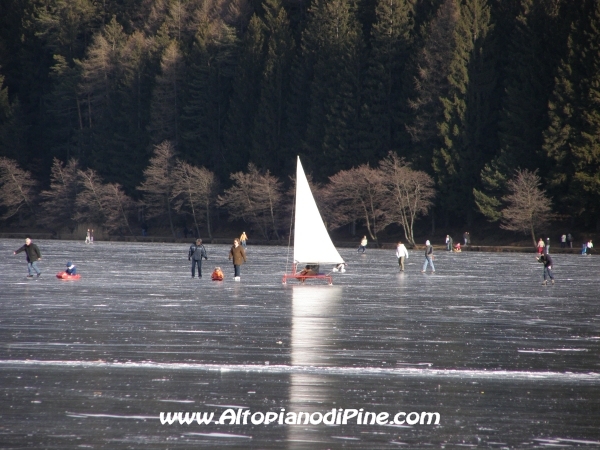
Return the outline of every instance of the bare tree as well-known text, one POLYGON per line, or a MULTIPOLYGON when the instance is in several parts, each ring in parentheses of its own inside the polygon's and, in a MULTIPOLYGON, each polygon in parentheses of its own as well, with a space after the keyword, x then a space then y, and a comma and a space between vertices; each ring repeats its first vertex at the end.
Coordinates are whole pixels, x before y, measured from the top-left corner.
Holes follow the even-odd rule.
POLYGON ((198 237, 200 234, 199 223, 202 223, 201 214, 204 213, 208 236, 212 239, 210 216, 210 206, 215 201, 218 184, 216 177, 212 172, 203 167, 199 168, 184 162, 178 161, 173 173, 173 176, 175 180, 172 193, 172 197, 175 201, 174 207, 179 212, 184 209, 192 216, 198 237))
POLYGON ((104 210, 106 215, 106 220, 104 225, 108 232, 122 232, 122 230, 127 230, 131 236, 135 237, 130 225, 130 217, 134 216, 136 211, 137 205, 130 197, 125 194, 121 186, 115 182, 102 186, 102 196, 101 200, 104 206, 104 210))
POLYGON ((377 240, 377 234, 393 221, 387 216, 382 206, 385 199, 385 188, 380 171, 371 168, 367 165, 363 165, 356 168, 339 172, 331 177, 327 189, 328 209, 331 213, 331 227, 338 227, 358 220, 364 223, 372 240, 377 240))
POLYGON ((390 152, 386 158, 380 162, 380 170, 383 183, 387 190, 386 194, 387 200, 383 203, 386 214, 403 228, 405 237, 410 244, 414 245, 414 223, 417 217, 427 214, 432 205, 432 200, 435 195, 434 182, 432 178, 424 172, 414 170, 403 160, 394 153, 390 152))
MULTIPOLYGON (((310 189, 324 223, 327 228, 332 228, 333 219, 336 213, 332 210, 332 206, 329 197, 328 185, 313 181, 311 173, 305 173, 310 189)), ((290 189, 286 192, 284 201, 282 205, 282 211, 284 211, 284 217, 289 217, 290 221, 289 225, 291 226, 293 218, 293 214, 295 205, 296 183, 296 177, 294 175, 289 177, 290 181, 290 189)))
POLYGON ((137 205, 133 200, 124 193, 122 187, 116 183, 104 184, 101 179, 94 170, 88 169, 85 171, 79 170, 78 174, 80 182, 80 191, 77 195, 76 202, 77 211, 74 218, 79 222, 85 222, 98 224, 104 226, 108 232, 121 232, 126 229, 132 237, 134 234, 130 225, 130 218, 135 214, 137 205))
POLYGON ((155 147, 154 155, 150 160, 150 164, 144 171, 145 180, 137 189, 145 193, 143 204, 148 207, 148 217, 158 217, 166 213, 168 218, 173 237, 175 237, 175 232, 173 224, 172 209, 174 182, 173 172, 176 164, 174 145, 169 141, 165 141, 155 147))
POLYGON ((517 170, 514 178, 508 181, 507 186, 510 193, 501 199, 508 205, 502 211, 502 219, 501 228, 513 231, 519 231, 526 234, 530 232, 534 248, 536 244, 535 230, 542 231, 548 226, 553 217, 551 201, 546 195, 546 192, 540 188, 541 180, 537 174, 537 170, 533 172, 526 170, 517 170))
POLYGON ((240 172, 230 175, 235 184, 218 198, 218 204, 228 210, 231 220, 241 219, 258 227, 263 236, 268 240, 272 232, 279 240, 278 228, 280 221, 280 214, 283 198, 283 190, 282 183, 267 171, 261 174, 251 162, 248 166, 248 173, 240 172))
POLYGON ((50 227, 62 226, 66 225, 73 233, 75 226, 76 198, 79 187, 78 166, 78 161, 72 158, 66 165, 55 157, 51 170, 51 180, 50 189, 42 192, 41 196, 43 199, 42 207, 44 212, 42 223, 50 227))
POLYGON ((107 217, 107 213, 104 202, 104 187, 101 179, 95 171, 91 169, 87 169, 86 171, 78 170, 78 175, 80 182, 80 190, 76 197, 76 212, 74 218, 78 223, 89 223, 104 224, 107 217))
POLYGON ((35 216, 34 206, 33 208, 36 197, 36 188, 37 184, 29 172, 21 169, 16 162, 5 157, 0 157, 0 206, 4 206, 7 209, 2 218, 7 219, 26 210, 35 216))

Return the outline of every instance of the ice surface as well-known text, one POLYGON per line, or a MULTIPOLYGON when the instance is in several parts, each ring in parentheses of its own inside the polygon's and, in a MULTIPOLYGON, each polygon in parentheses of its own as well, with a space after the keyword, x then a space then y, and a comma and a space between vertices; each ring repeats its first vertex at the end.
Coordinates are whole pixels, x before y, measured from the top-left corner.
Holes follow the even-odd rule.
POLYGON ((600 304, 598 292, 600 261, 596 256, 554 255, 556 286, 542 286, 542 267, 532 254, 436 253, 436 274, 421 274, 422 251, 411 251, 404 273, 399 273, 394 251, 370 249, 363 255, 350 248, 339 251, 348 263, 348 272, 334 274, 334 287, 321 281, 281 284, 288 254, 286 247, 248 247, 248 263, 242 266, 241 282, 234 282, 227 246, 207 244, 209 260, 203 262, 203 279, 191 279, 186 244, 94 243, 36 240, 43 254, 41 279, 28 281, 24 254, 11 255, 23 242, 0 239, 0 268, 3 274, 0 301, 0 448, 215 448, 372 448, 473 446, 480 448, 600 447, 600 304), (361 408, 375 412, 421 411, 440 412, 440 426, 404 425, 160 425, 160 411, 208 411, 218 415, 228 408, 248 408, 255 411, 327 412, 334 408, 361 408), (69 260, 75 262, 82 280, 60 281, 55 276, 69 260), (222 282, 209 281, 213 267, 221 265, 227 278, 222 282))

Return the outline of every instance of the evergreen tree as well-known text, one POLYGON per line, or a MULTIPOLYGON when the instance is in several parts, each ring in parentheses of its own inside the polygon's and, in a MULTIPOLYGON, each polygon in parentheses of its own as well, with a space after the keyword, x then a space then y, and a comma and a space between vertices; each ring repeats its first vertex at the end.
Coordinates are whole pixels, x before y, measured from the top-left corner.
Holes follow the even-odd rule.
MULTIPOLYGON (((537 11, 531 10, 531 6, 524 4, 525 10, 517 17, 513 40, 511 44, 511 63, 507 70, 506 91, 500 125, 501 153, 499 162, 508 173, 513 170, 517 161, 520 167, 532 170, 540 165, 539 159, 542 141, 542 132, 547 126, 547 101, 552 88, 553 67, 543 64, 543 54, 548 43, 534 26, 537 11)), ((552 19, 546 15, 545 20, 552 19)), ((530 0, 523 3, 534 3, 530 0)), ((554 48, 552 53, 558 54, 554 48)))
POLYGON ((4 86, 4 76, 0 74, 0 154, 13 159, 18 160, 26 153, 27 142, 26 138, 28 129, 22 108, 18 98, 11 102, 9 96, 8 87, 4 86))
POLYGON ((288 147, 285 141, 286 120, 285 109, 289 100, 290 74, 294 49, 294 42, 287 14, 280 0, 266 0, 264 7, 265 11, 264 26, 266 34, 267 46, 263 75, 260 88, 260 96, 257 113, 254 122, 251 159, 259 166, 280 173, 290 169, 293 164, 294 159, 292 155, 286 151, 288 147))
POLYGON ((227 118, 232 79, 234 75, 237 43, 234 30, 218 18, 211 22, 207 20, 198 31, 192 52, 187 82, 186 99, 182 114, 183 140, 183 154, 186 160, 199 163, 214 170, 219 178, 227 177, 230 163, 226 157, 224 142, 225 123, 227 118))
POLYGON ((561 63, 549 107, 550 124, 544 135, 545 140, 544 149, 556 164, 550 174, 550 185, 559 196, 565 212, 575 215, 580 215, 600 228, 600 208, 597 201, 600 190, 600 3, 592 0, 582 1, 578 11, 578 16, 572 26, 571 33, 568 39, 568 55, 561 63))
POLYGON ((440 98, 447 97, 450 89, 449 76, 451 69, 452 58, 455 52, 456 44, 455 34, 460 15, 457 0, 444 0, 434 17, 427 27, 426 34, 422 48, 416 57, 413 70, 416 74, 413 81, 414 91, 408 103, 412 113, 412 119, 407 126, 407 130, 411 138, 411 159, 415 168, 431 172, 431 165, 434 148, 440 148, 443 144, 438 126, 443 120, 443 106, 440 98))
POLYGON ((83 121, 82 102, 78 91, 81 72, 79 65, 70 66, 63 55, 54 55, 55 64, 51 67, 51 78, 53 82, 53 90, 45 97, 46 109, 45 124, 47 128, 48 145, 50 152, 55 158, 67 160, 73 157, 80 157, 80 150, 76 143, 77 134, 83 130, 83 121))
POLYGON ((336 0, 330 1, 318 0, 311 9, 313 15, 307 33, 314 33, 316 47, 311 50, 315 52, 314 76, 306 95, 310 95, 310 105, 305 143, 305 151, 315 174, 322 178, 338 170, 359 164, 361 160, 362 137, 360 131, 363 75, 364 67, 364 44, 361 29, 356 19, 354 10, 348 0, 336 0))
POLYGON ((543 177, 549 169, 549 160, 542 150, 543 132, 548 126, 548 101, 554 85, 554 75, 566 41, 564 20, 560 12, 560 0, 521 0, 521 12, 514 20, 511 36, 505 58, 507 62, 503 75, 505 93, 500 114, 499 129, 499 152, 492 162, 486 165, 481 173, 482 190, 474 190, 476 202, 481 212, 492 221, 500 219, 498 208, 507 181, 516 167, 531 170, 540 169, 543 177))
POLYGON ((465 214, 467 223, 471 222, 472 213, 475 206, 472 190, 477 184, 480 173, 485 163, 491 160, 495 147, 494 137, 495 133, 492 97, 496 82, 491 35, 490 11, 486 0, 466 0, 460 4, 460 16, 457 22, 454 34, 455 44, 448 75, 448 90, 441 98, 443 109, 443 120, 437 124, 443 144, 434 150, 433 165, 440 193, 440 205, 446 221, 452 212, 461 211, 465 214))
POLYGON ((161 60, 161 71, 156 80, 152 95, 151 114, 148 130, 153 144, 157 144, 166 140, 170 140, 177 146, 180 139, 180 115, 182 106, 184 71, 184 61, 177 42, 172 40, 163 53, 161 60))
POLYGON ((363 155, 363 161, 369 161, 374 163, 382 158, 392 149, 398 149, 403 141, 402 135, 404 128, 402 121, 405 90, 404 84, 405 78, 405 68, 411 43, 413 27, 412 4, 406 0, 379 0, 376 9, 376 21, 372 27, 371 52, 366 80, 365 103, 364 117, 368 127, 366 131, 367 135, 366 141, 368 148, 363 155))
POLYGON ((109 180, 120 182, 126 191, 131 192, 140 181, 143 169, 149 158, 148 149, 150 138, 147 128, 150 122, 150 118, 152 94, 152 40, 147 38, 141 33, 137 31, 127 38, 122 50, 122 62, 123 70, 122 79, 119 85, 118 97, 119 105, 117 121, 119 126, 115 133, 115 148, 120 152, 122 158, 127 158, 127 165, 115 168, 115 175, 109 180))
MULTIPOLYGON (((231 101, 224 138, 226 143, 227 152, 236 156, 227 166, 229 170, 240 170, 247 166, 250 159, 250 150, 252 146, 252 134, 260 93, 260 88, 264 62, 264 39, 261 21, 257 15, 252 15, 248 29, 242 38, 240 44, 239 59, 232 82, 231 101)), ((265 164, 264 160, 260 161, 255 158, 251 158, 258 165, 265 164)))
POLYGON ((48 51, 54 56, 61 55, 71 66, 75 59, 82 59, 85 51, 91 40, 94 33, 98 31, 97 12, 93 2, 89 0, 53 0, 36 5, 33 17, 36 34, 48 51))
POLYGON ((119 108, 118 91, 122 76, 121 53, 126 37, 120 24, 114 16, 101 33, 97 34, 88 50, 86 58, 78 64, 81 71, 81 79, 79 95, 82 99, 81 109, 82 115, 81 121, 83 128, 80 133, 81 161, 84 166, 93 165, 99 172, 101 177, 105 174, 110 175, 113 167, 117 167, 125 162, 114 141, 116 132, 120 125, 117 120, 119 108))

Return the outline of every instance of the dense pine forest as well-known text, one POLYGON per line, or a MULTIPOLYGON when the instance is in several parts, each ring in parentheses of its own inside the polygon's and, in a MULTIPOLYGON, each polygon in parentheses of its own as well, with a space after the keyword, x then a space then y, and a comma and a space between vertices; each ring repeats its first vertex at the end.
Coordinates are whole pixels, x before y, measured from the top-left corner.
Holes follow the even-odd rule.
POLYGON ((600 6, 598 0, 6 0, 0 3, 0 213, 4 224, 27 220, 51 228, 94 222, 114 232, 137 234, 140 225, 155 222, 169 225, 174 234, 181 215, 203 236, 211 233, 211 211, 224 209, 231 218, 251 223, 265 238, 277 238, 288 210, 297 154, 301 157, 330 228, 359 221, 374 239, 389 224, 398 223, 410 243, 416 218, 428 216, 440 227, 463 227, 486 219, 504 228, 527 233, 551 221, 561 221, 584 230, 600 229, 600 6), (529 219, 515 218, 515 208, 525 211, 529 219))

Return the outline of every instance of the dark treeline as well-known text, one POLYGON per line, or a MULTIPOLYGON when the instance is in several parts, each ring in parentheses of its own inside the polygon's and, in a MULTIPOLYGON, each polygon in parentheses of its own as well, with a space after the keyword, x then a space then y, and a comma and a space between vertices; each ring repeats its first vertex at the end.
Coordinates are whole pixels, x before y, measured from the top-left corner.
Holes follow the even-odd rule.
POLYGON ((600 227, 600 2, 594 0, 197 0, 7 0, 0 2, 0 156, 15 160, 46 187, 50 186, 53 161, 77 160, 82 174, 90 169, 120 193, 139 200, 146 170, 157 144, 171 142, 181 162, 207 169, 225 183, 231 183, 230 174, 246 170, 249 163, 284 180, 293 174, 297 154, 316 183, 326 182, 334 174, 367 164, 375 167, 391 151, 435 181, 434 218, 440 226, 461 226, 481 217, 498 220, 516 169, 537 173, 556 213, 573 218, 575 226, 600 227))

